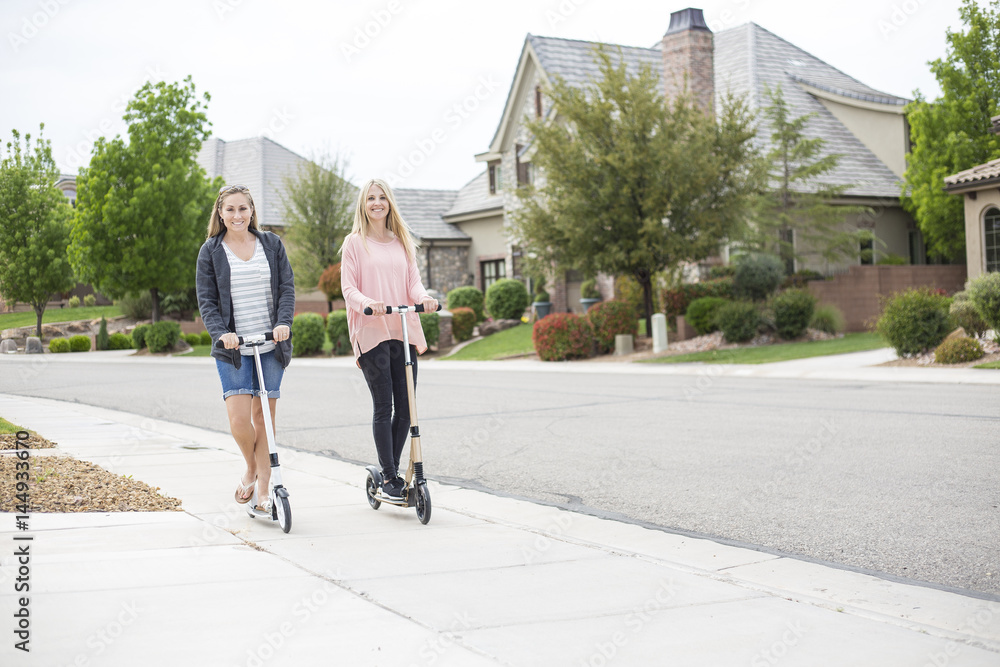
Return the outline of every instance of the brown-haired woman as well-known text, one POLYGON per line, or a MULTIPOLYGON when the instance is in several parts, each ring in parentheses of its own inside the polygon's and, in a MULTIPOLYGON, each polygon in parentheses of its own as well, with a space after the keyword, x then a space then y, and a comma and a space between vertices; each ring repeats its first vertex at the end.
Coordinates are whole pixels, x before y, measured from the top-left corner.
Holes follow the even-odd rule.
POLYGON ((239 348, 238 337, 272 331, 274 342, 259 347, 272 424, 282 376, 291 359, 290 329, 295 309, 294 277, 284 246, 277 235, 262 230, 252 197, 246 186, 234 185, 221 188, 210 218, 207 239, 199 251, 196 284, 201 317, 213 341, 212 355, 216 360, 232 434, 245 458, 247 468, 236 489, 235 500, 242 505, 252 499, 256 482, 259 509, 267 510, 270 475, 269 454, 260 394, 252 350, 239 348), (220 339, 226 349, 213 346, 220 339))

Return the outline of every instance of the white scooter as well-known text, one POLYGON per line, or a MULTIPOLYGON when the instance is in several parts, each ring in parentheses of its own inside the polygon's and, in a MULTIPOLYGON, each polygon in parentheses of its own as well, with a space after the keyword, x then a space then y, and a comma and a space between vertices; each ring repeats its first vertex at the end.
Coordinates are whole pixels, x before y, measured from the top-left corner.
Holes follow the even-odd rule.
MULTIPOLYGON (((267 391, 264 380, 258 347, 267 341, 273 340, 273 332, 266 332, 262 334, 238 337, 240 345, 252 346, 261 394, 262 411, 266 430, 271 471, 269 487, 269 495, 271 508, 270 512, 255 509, 260 505, 255 483, 253 497, 246 505, 246 511, 251 518, 262 517, 277 521, 284 533, 289 533, 292 521, 288 490, 283 486, 270 412, 267 391)), ((216 343, 217 348, 225 348, 221 340, 216 343)))

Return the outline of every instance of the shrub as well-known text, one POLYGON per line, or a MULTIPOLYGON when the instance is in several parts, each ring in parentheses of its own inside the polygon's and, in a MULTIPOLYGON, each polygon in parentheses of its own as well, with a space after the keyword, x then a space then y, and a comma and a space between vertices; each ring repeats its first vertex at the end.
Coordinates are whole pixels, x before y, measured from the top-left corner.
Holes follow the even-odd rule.
POLYGON ((785 278, 785 267, 781 259, 773 255, 755 253, 741 256, 737 262, 733 286, 734 296, 755 301, 762 301, 775 291, 785 278))
MULTIPOLYGON (((434 313, 419 313, 421 327, 428 346, 437 345, 440 335, 440 315, 435 311, 434 313)), ((525 299, 527 294, 525 290, 525 299)))
POLYGON ((452 313, 452 327, 453 337, 456 342, 461 342, 471 338, 476 321, 476 317, 475 313, 471 308, 465 307, 459 307, 449 311, 452 313))
POLYGON ((967 337, 956 337, 944 340, 935 350, 935 363, 947 364, 963 363, 977 360, 984 356, 983 348, 978 340, 967 337))
POLYGON ((136 349, 143 349, 146 345, 146 335, 151 326, 148 324, 140 324, 134 328, 131 335, 133 343, 133 347, 136 349))
POLYGON ((292 335, 294 339, 293 356, 301 356, 313 354, 322 350, 326 336, 323 324, 323 317, 317 313, 307 312, 296 315, 293 319, 292 328, 292 335))
POLYGON ((969 300, 967 292, 962 291, 956 293, 950 306, 949 312, 955 324, 963 328, 970 336, 979 337, 990 328, 980 315, 971 301, 969 300))
POLYGON ((690 304, 685 313, 685 319, 695 330, 701 336, 718 330, 718 326, 715 322, 715 316, 719 308, 730 301, 721 297, 708 296, 695 299, 690 304))
POLYGON ((341 269, 341 263, 338 262, 327 267, 322 273, 318 284, 318 288, 326 297, 328 301, 331 301, 342 298, 341 269))
POLYGON ((108 342, 108 349, 113 350, 117 350, 132 349, 133 345, 132 337, 120 332, 116 332, 111 334, 110 334, 108 342))
POLYGON ((876 263, 878 265, 908 265, 909 263, 908 259, 892 253, 878 256, 876 263))
POLYGON ((92 307, 96 305, 96 298, 94 294, 88 294, 84 296, 83 302, 86 307, 92 307))
POLYGON ((538 279, 536 282, 533 297, 533 302, 538 303, 546 303, 550 301, 550 295, 545 289, 545 283, 544 279, 538 279))
POLYGON ((106 318, 102 315, 99 331, 95 340, 95 348, 98 350, 107 350, 109 338, 108 334, 106 318))
POLYGON ((117 302, 125 316, 130 319, 139 320, 150 319, 152 310, 152 301, 150 293, 147 290, 137 295, 128 295, 117 302))
POLYGON ((732 277, 735 273, 735 266, 731 264, 729 265, 710 266, 708 275, 709 279, 715 279, 728 277, 732 277))
POLYGON ((599 290, 595 279, 591 278, 583 281, 581 284, 581 298, 588 299, 601 299, 602 296, 599 290))
POLYGON ((638 322, 632 305, 624 301, 612 300, 594 304, 586 315, 599 351, 603 353, 613 351, 615 344, 615 336, 621 334, 630 334, 634 337, 638 332, 638 322))
POLYGON ((803 334, 811 321, 815 310, 816 298, 809 292, 799 289, 789 289, 775 296, 772 301, 772 305, 776 330, 782 339, 791 340, 797 338, 803 334))
POLYGON ((532 333, 533 345, 540 359, 544 361, 553 361, 589 357, 593 344, 593 335, 591 327, 586 318, 570 313, 556 313, 535 322, 532 333))
POLYGON ((160 312, 163 314, 168 314, 183 318, 190 317, 191 313, 197 310, 198 305, 196 288, 193 287, 167 294, 160 299, 160 312))
POLYGON ((75 296, 70 297, 68 301, 68 308, 75 308, 80 307, 81 301, 79 296, 73 295, 75 296))
POLYGON ((899 356, 911 356, 936 347, 952 329, 952 322, 949 315, 949 299, 924 287, 905 291, 887 299, 883 312, 876 325, 876 330, 896 351, 899 356))
POLYGON ((67 353, 71 351, 70 341, 65 338, 58 337, 50 340, 49 349, 51 353, 67 353))
POLYGON ((213 340, 211 335, 207 330, 201 332, 200 337, 200 345, 205 345, 209 346, 213 344, 213 340))
POLYGON ((145 343, 151 353, 157 353, 171 349, 176 344, 180 337, 180 326, 176 321, 161 321, 151 325, 145 334, 145 343))
POLYGON ((844 330, 845 326, 845 319, 841 311, 835 305, 829 304, 818 306, 815 310, 809 326, 815 329, 831 334, 836 334, 844 330))
POLYGON ((990 272, 979 276, 970 282, 967 291, 968 298, 981 318, 996 334, 1000 336, 1000 273, 990 272))
POLYGON ((326 322, 326 334, 333 346, 332 351, 334 355, 344 355, 351 354, 352 350, 350 341, 347 310, 342 309, 330 312, 327 317, 326 322))
POLYGON ((453 312, 457 308, 471 308, 474 312, 475 318, 475 322, 480 322, 484 320, 484 295, 482 291, 473 286, 466 286, 453 289, 446 296, 448 310, 453 312))
POLYGON ((71 336, 69 339, 70 348, 72 352, 87 352, 91 350, 91 341, 89 336, 83 334, 71 336))
POLYGON ((520 281, 512 279, 500 279, 490 286, 487 290, 485 298, 486 311, 495 319, 520 319, 529 304, 529 299, 526 288, 520 281))
POLYGON ((201 335, 194 333, 190 333, 188 334, 183 334, 183 338, 187 344, 193 347, 197 346, 201 344, 201 335))
POLYGON ((753 339, 757 332, 761 322, 761 315, 754 303, 743 301, 734 301, 723 305, 716 311, 716 322, 723 334, 725 340, 731 343, 742 343, 753 339))
POLYGON ((802 269, 786 277, 783 281, 781 286, 785 289, 792 288, 804 288, 809 281, 825 280, 824 275, 816 271, 806 269, 802 269))
MULTIPOLYGON (((636 319, 645 317, 644 295, 642 287, 636 279, 630 275, 623 275, 616 278, 615 283, 615 300, 626 302, 632 306, 634 315, 636 319)), ((654 300, 654 312, 658 312, 655 306, 655 297, 654 300)))
POLYGON ((684 315, 692 302, 697 299, 711 296, 727 299, 731 299, 733 295, 733 277, 724 277, 717 279, 695 283, 682 284, 678 286, 664 290, 662 294, 663 311, 669 317, 675 317, 679 315, 684 315))

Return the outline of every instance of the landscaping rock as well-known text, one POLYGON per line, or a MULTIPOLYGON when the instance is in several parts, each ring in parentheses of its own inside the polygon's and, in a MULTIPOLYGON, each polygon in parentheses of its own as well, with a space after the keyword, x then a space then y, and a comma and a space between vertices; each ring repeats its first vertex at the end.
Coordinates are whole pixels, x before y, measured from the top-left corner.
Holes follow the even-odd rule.
POLYGON ((499 332, 520 325, 521 321, 517 319, 503 319, 484 323, 479 325, 479 335, 484 336, 499 332))
POLYGON ((34 336, 30 336, 26 338, 25 349, 25 354, 43 354, 43 349, 41 339, 34 336))

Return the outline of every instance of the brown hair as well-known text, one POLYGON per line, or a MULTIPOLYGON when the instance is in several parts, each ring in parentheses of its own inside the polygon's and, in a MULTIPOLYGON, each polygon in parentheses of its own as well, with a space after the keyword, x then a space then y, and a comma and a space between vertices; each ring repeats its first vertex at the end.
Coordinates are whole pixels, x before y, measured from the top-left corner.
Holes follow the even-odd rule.
POLYGON ((224 186, 220 191, 214 204, 208 225, 208 232, 207 237, 211 238, 225 233, 226 228, 221 218, 221 208, 224 198, 233 194, 243 194, 246 196, 251 208, 251 218, 248 227, 255 231, 259 231, 260 227, 255 205, 249 189, 243 185, 224 186))

